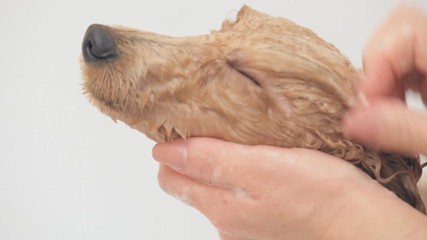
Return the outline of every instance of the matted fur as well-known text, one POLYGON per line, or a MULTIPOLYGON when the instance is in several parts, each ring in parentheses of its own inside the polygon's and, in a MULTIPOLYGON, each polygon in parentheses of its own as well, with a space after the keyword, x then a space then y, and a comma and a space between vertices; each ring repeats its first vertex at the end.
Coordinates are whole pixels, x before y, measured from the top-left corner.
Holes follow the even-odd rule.
POLYGON ((117 60, 105 62, 82 62, 85 92, 99 109, 114 119, 118 119, 139 130, 155 141, 161 142, 194 136, 207 136, 245 144, 256 144, 316 149, 349 161, 378 181, 408 203, 420 211, 426 211, 417 189, 416 184, 422 173, 418 156, 404 156, 373 151, 344 138, 340 128, 342 116, 355 102, 356 94, 355 85, 359 78, 359 74, 347 59, 332 45, 323 40, 310 30, 283 18, 271 17, 244 6, 239 12, 236 21, 224 21, 221 30, 202 36, 175 38, 122 27, 109 28, 118 52, 117 60))

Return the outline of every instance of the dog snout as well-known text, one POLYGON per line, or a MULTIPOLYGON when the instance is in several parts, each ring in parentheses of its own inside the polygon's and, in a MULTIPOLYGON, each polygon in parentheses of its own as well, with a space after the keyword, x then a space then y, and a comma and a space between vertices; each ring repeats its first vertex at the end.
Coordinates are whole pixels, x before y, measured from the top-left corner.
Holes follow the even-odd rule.
POLYGON ((115 36, 112 28, 104 25, 94 24, 89 26, 84 37, 82 45, 82 51, 85 62, 104 62, 114 60, 117 56, 117 48, 115 42, 115 36))

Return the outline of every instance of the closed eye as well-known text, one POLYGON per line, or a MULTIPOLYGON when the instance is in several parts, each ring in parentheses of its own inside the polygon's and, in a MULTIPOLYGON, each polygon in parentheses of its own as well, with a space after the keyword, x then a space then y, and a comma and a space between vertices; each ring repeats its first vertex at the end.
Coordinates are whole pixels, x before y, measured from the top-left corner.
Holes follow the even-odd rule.
POLYGON ((249 80, 259 87, 261 87, 261 84, 254 78, 250 76, 250 75, 245 72, 241 71, 237 69, 238 72, 244 76, 249 80))
POLYGON ((241 70, 240 69, 235 67, 235 62, 233 61, 227 61, 228 65, 242 75, 248 80, 255 84, 256 86, 261 87, 262 87, 261 85, 256 79, 246 72, 241 70))

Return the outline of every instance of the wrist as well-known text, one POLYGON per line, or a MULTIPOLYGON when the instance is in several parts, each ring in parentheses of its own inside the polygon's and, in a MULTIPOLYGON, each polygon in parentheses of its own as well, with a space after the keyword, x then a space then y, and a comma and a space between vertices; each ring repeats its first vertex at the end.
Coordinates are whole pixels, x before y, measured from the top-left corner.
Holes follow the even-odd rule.
POLYGON ((327 239, 381 239, 398 240, 409 239, 413 240, 422 239, 427 239, 427 217, 416 210, 401 200, 392 193, 377 184, 368 183, 355 188, 348 188, 349 192, 345 198, 347 202, 339 213, 334 223, 331 227, 330 234, 327 239))

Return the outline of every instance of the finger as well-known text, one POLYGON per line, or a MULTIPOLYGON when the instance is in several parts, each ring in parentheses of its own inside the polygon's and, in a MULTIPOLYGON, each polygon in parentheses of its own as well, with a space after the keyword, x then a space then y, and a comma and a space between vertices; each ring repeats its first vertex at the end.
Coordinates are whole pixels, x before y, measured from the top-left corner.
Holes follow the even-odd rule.
POLYGON ((365 80, 362 84, 362 90, 368 98, 375 96, 390 96, 402 98, 404 90, 400 81, 407 73, 416 70, 426 76, 427 70, 427 51, 422 43, 427 41, 427 15, 420 10, 413 6, 405 5, 401 5, 393 11, 383 24, 375 33, 366 47, 364 57, 364 62, 365 80))
MULTIPOLYGON (((385 55, 386 50, 378 50, 374 51, 370 51, 370 53, 366 54, 364 58, 364 69, 365 77, 361 84, 361 90, 365 96, 369 99, 381 96, 393 97, 401 99, 405 98, 404 97, 404 92, 401 86, 401 84, 397 79, 395 71, 390 63, 389 59, 390 57, 385 55)), ((369 48, 373 48, 376 46, 372 46, 369 48)))
MULTIPOLYGON (((157 144, 153 149, 153 157, 158 161, 171 167, 180 173, 201 182, 225 188, 236 189, 243 195, 248 195, 254 198, 259 196, 258 189, 264 189, 267 184, 277 184, 278 178, 283 186, 294 186, 293 181, 286 181, 285 177, 289 179, 299 178, 306 175, 307 169, 311 169, 313 164, 318 164, 317 159, 320 153, 326 164, 318 167, 339 166, 348 162, 340 161, 333 157, 316 151, 294 148, 291 149, 268 146, 250 146, 233 143, 211 138, 191 138, 186 140, 178 140, 169 144, 157 144), (302 155, 305 161, 300 161, 302 155)), ((319 177, 319 173, 315 176, 319 177)))
POLYGON ((237 144, 216 139, 204 138, 192 138, 187 140, 178 140, 169 144, 157 144, 153 149, 153 154, 154 158, 163 163, 190 177, 206 183, 233 188, 239 188, 243 190, 247 189, 249 184, 254 183, 253 179, 257 178, 263 165, 262 159, 256 159, 256 156, 262 155, 260 148, 237 144))
POLYGON ((177 199, 199 210, 199 211, 210 219, 215 226, 224 225, 223 220, 227 218, 226 214, 233 210, 236 216, 237 204, 241 205, 250 200, 246 195, 242 195, 238 190, 229 188, 224 188, 199 182, 193 179, 179 173, 164 165, 161 164, 158 175, 158 181, 161 188, 166 192, 177 199))
POLYGON ((377 149, 388 151, 410 154, 421 153, 427 153, 427 115, 424 113, 410 111, 402 102, 395 100, 377 100, 367 107, 363 108, 353 109, 345 118, 343 124, 344 133, 351 138, 359 142, 377 149))

